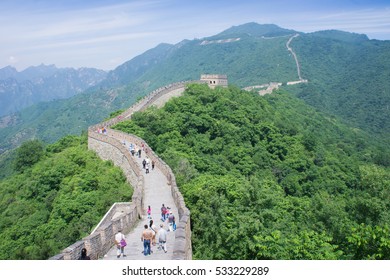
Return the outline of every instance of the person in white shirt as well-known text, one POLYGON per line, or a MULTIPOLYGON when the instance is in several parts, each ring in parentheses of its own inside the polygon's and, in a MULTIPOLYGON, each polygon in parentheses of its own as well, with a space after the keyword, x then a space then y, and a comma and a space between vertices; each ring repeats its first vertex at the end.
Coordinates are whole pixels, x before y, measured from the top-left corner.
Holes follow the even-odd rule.
POLYGON ((115 243, 117 247, 117 258, 120 258, 121 254, 123 257, 127 257, 126 256, 124 253, 124 247, 126 246, 125 235, 121 232, 120 228, 115 236, 115 243))

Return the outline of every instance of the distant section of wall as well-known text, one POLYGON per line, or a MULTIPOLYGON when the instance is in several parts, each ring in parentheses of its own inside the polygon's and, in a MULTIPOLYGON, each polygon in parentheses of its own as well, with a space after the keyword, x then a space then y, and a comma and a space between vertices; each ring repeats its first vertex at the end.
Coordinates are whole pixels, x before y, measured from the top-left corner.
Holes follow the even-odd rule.
POLYGON ((196 83, 201 84, 206 82, 204 81, 194 80, 196 81, 186 81, 174 83, 157 89, 153 91, 148 95, 143 98, 133 105, 119 116, 117 117, 90 127, 89 130, 96 131, 100 128, 105 127, 109 127, 126 119, 130 119, 133 113, 138 111, 142 111, 153 105, 160 107, 172 97, 175 96, 180 96, 185 89, 188 84, 196 83))

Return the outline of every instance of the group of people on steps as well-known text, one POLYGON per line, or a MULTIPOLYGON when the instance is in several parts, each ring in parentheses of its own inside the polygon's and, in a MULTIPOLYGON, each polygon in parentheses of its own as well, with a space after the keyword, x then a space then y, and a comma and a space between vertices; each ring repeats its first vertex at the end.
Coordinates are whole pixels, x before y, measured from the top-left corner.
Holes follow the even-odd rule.
MULTIPOLYGON (((162 249, 167 254, 167 231, 176 231, 176 226, 175 217, 170 208, 162 204, 161 211, 161 221, 164 222, 168 221, 168 230, 164 229, 164 224, 162 223, 159 228, 155 225, 152 219, 151 214, 151 208, 152 207, 148 206, 147 213, 147 217, 149 221, 149 225, 147 224, 144 225, 144 229, 141 236, 141 240, 143 243, 144 250, 141 252, 146 256, 151 255, 153 252, 151 248, 154 246, 158 245, 158 249, 162 249), (156 241, 158 238, 158 243, 156 241)), ((126 257, 124 250, 127 245, 126 238, 120 228, 114 238, 114 242, 117 249, 117 258, 126 257)), ((147 152, 145 149, 143 141, 141 144, 141 148, 136 148, 138 147, 130 142, 129 150, 132 156, 138 156, 140 159, 143 150, 147 154, 147 152)), ((147 155, 146 157, 142 160, 142 165, 146 173, 149 173, 150 165, 152 170, 154 170, 155 164, 154 160, 150 161, 147 155)), ((91 258, 87 255, 87 251, 84 247, 81 252, 80 260, 88 260, 91 258)), ((102 129, 97 132, 101 133, 105 133, 106 129, 102 129)), ((126 146, 126 142, 124 139, 122 144, 126 146)))
MULTIPOLYGON (((161 211, 161 221, 164 222, 168 221, 168 229, 166 230, 162 222, 159 227, 153 222, 151 214, 152 210, 150 206, 148 206, 147 213, 147 217, 149 224, 144 224, 144 229, 141 236, 141 240, 143 243, 143 249, 142 253, 146 256, 151 255, 152 251, 152 246, 158 245, 158 249, 163 251, 167 254, 167 237, 168 231, 176 231, 176 226, 175 217, 170 208, 162 204, 161 211)), ((119 230, 115 237, 115 244, 117 248, 117 258, 120 258, 121 256, 126 257, 124 250, 126 243, 125 235, 119 230)))
POLYGON ((149 221, 149 225, 145 224, 143 232, 142 231, 141 241, 143 241, 144 249, 143 254, 146 256, 150 255, 153 251, 151 250, 152 246, 156 246, 158 239, 158 249, 162 249, 166 254, 167 248, 166 244, 167 240, 167 231, 171 231, 176 230, 175 215, 169 209, 169 208, 162 204, 161 211, 161 222, 165 222, 167 219, 169 223, 168 226, 168 230, 164 229, 164 223, 160 224, 160 229, 154 223, 151 216, 151 211, 152 211, 150 206, 148 206, 147 213, 147 217, 149 221))
MULTIPOLYGON (((137 145, 130 143, 128 146, 128 148, 132 156, 137 156, 135 157, 141 158, 142 152, 143 151, 145 152, 146 156, 143 160, 142 163, 143 169, 145 169, 145 173, 148 174, 151 167, 151 170, 154 170, 155 165, 155 161, 154 160, 150 160, 148 156, 147 157, 148 151, 143 142, 142 142, 140 147, 137 147, 137 145)), ((127 146, 127 143, 124 139, 122 142, 123 145, 127 146)))
POLYGON ((150 169, 150 165, 151 165, 151 169, 154 170, 155 165, 155 161, 154 160, 150 161, 151 160, 147 157, 143 159, 142 163, 143 169, 145 169, 146 174, 148 174, 150 169))

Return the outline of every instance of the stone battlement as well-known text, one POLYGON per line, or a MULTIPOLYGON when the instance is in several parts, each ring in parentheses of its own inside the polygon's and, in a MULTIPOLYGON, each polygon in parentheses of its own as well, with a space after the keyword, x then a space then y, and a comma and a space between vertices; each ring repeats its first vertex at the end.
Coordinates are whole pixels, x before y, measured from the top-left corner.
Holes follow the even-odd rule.
POLYGON ((206 82, 211 88, 215 88, 217 86, 227 87, 228 85, 227 75, 215 74, 202 74, 201 77, 200 81, 206 82))

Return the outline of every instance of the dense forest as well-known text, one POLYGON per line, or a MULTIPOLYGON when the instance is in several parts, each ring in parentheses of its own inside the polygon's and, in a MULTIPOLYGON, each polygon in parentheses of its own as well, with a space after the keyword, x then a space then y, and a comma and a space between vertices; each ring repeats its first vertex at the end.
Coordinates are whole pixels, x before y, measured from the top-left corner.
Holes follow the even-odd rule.
POLYGON ((47 259, 76 241, 86 236, 90 233, 114 202, 131 200, 132 190, 121 170, 110 162, 100 160, 95 153, 87 150, 87 138, 85 134, 81 136, 67 136, 55 143, 44 147, 43 143, 37 140, 27 141, 17 149, 13 157, 13 167, 16 173, 0 182, 0 259, 47 259))
POLYGON ((330 117, 307 105, 287 92, 281 91, 262 97, 255 93, 243 91, 235 87, 210 89, 204 85, 190 85, 182 97, 172 99, 161 109, 151 108, 143 112, 134 113, 132 120, 117 124, 115 128, 141 136, 174 170, 179 187, 191 212, 193 252, 195 259, 390 259, 390 172, 387 147, 379 147, 375 141, 361 131, 343 125, 334 117, 330 117))
POLYGON ((354 126, 381 137, 390 145, 390 112, 389 108, 390 100, 390 83, 386 82, 390 74, 390 41, 367 40, 364 35, 351 34, 346 32, 336 31, 322 31, 298 37, 291 45, 296 52, 301 65, 303 78, 309 79, 310 83, 301 85, 294 89, 298 96, 309 104, 324 111, 335 115, 354 126))

